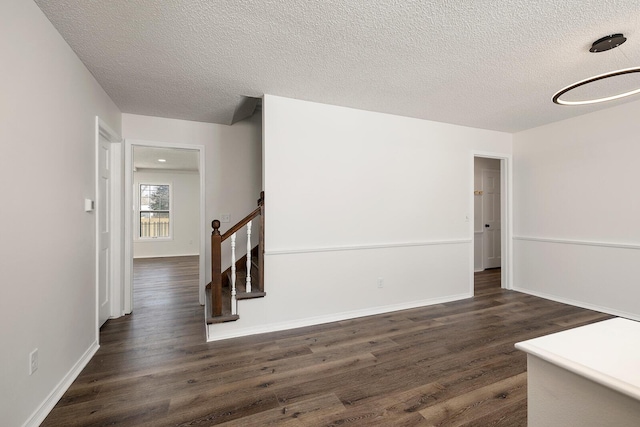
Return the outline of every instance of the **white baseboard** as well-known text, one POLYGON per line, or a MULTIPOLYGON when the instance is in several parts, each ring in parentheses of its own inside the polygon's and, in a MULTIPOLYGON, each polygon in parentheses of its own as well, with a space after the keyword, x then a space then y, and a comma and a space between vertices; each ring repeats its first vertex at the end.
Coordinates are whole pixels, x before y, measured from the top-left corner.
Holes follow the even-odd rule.
POLYGON ((519 287, 514 287, 514 291, 520 292, 546 299, 570 305, 595 311, 620 317, 626 318, 631 320, 640 321, 640 315, 626 312, 606 307, 566 298, 527 289, 519 287))
POLYGON ((210 342, 252 335, 279 331, 328 323, 368 316, 421 307, 455 301, 473 297, 473 294, 466 293, 439 298, 409 302, 386 306, 351 311, 290 321, 250 327, 227 332, 220 331, 220 324, 206 325, 207 338, 207 342, 210 342))
POLYGON ((81 372, 95 354, 99 348, 99 343, 95 340, 60 382, 56 386, 48 396, 23 425, 23 427, 38 427, 44 420, 81 372))

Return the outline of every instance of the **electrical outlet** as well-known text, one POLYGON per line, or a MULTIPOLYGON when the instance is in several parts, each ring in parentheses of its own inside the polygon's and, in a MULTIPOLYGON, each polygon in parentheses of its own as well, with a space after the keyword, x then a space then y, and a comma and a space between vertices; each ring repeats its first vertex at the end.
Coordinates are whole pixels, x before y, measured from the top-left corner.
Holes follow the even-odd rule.
POLYGON ((383 288, 383 278, 381 277, 379 277, 377 283, 378 288, 383 288))
POLYGON ((221 214, 220 217, 221 217, 220 221, 223 223, 229 223, 230 221, 230 214, 226 213, 227 214, 221 214))
POLYGON ((38 350, 36 347, 29 355, 29 375, 32 375, 38 368, 39 361, 38 360, 38 350))

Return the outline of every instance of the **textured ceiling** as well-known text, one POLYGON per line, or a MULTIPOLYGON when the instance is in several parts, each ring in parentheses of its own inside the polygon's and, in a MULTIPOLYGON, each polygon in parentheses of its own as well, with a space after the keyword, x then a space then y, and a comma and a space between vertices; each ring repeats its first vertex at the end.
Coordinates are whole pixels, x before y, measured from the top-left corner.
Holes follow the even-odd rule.
POLYGON ((123 112, 225 124, 230 124, 243 96, 258 97, 269 94, 501 131, 518 131, 628 101, 623 100, 597 106, 577 107, 557 106, 550 101, 556 91, 576 81, 608 71, 640 65, 640 0, 439 0, 431 1, 387 0, 121 0, 99 1, 73 0, 35 0, 40 7, 123 112), (593 40, 618 31, 630 38, 621 48, 597 54, 587 52, 593 40))

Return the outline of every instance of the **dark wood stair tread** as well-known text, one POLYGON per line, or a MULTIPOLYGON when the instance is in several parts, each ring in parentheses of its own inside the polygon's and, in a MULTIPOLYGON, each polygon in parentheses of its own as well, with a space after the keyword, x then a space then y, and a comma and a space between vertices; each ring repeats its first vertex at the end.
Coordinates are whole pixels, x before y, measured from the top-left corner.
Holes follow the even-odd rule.
POLYGON ((251 292, 237 292, 236 295, 236 299, 239 300, 252 299, 257 298, 261 298, 266 296, 266 292, 253 291, 251 292))
POLYGON ((225 315, 213 317, 207 317, 207 321, 206 319, 207 324, 216 324, 229 322, 238 320, 239 319, 239 315, 235 314, 237 315, 225 315))

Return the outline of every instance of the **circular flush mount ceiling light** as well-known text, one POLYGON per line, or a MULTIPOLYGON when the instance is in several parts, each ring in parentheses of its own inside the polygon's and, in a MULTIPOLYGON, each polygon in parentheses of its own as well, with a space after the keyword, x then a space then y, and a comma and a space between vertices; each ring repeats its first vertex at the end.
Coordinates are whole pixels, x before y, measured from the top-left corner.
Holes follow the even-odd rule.
POLYGON ((614 35, 609 35, 595 41, 590 49, 591 53, 603 52, 614 48, 619 46, 628 40, 621 34, 612 34, 614 35))
MULTIPOLYGON (((640 72, 640 67, 623 69, 598 75, 579 81, 560 90, 553 97, 553 102, 560 105, 583 105, 594 104, 618 99, 633 95, 640 93, 640 88, 614 95, 598 98, 573 101, 564 100, 560 99, 561 96, 579 87, 598 81, 614 77, 640 72)), ((592 45, 590 52, 594 53, 603 52, 619 46, 627 40, 622 34, 614 34, 602 38, 595 41, 592 45)))

